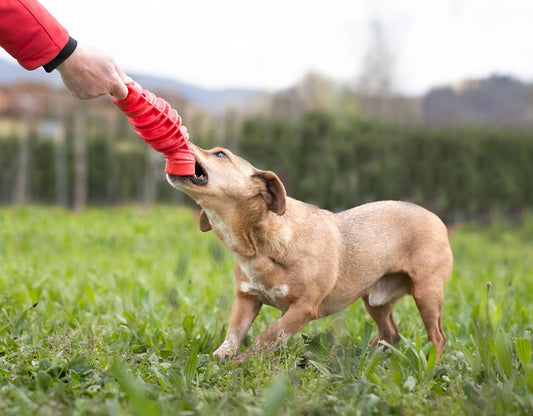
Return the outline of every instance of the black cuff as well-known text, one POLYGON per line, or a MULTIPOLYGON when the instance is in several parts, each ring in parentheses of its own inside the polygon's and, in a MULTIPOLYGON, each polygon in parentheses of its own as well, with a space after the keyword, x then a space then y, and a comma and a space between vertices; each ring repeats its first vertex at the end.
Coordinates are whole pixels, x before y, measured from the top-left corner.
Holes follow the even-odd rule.
POLYGON ((55 58, 51 61, 43 66, 46 72, 50 72, 57 68, 61 64, 73 53, 77 46, 77 41, 73 38, 69 36, 69 39, 67 43, 55 58))

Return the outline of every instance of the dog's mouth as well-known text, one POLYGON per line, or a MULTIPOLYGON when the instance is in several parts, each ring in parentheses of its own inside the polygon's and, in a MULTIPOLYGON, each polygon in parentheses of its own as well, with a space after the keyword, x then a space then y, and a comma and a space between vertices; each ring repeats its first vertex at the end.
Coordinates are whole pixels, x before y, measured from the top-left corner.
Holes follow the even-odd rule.
POLYGON ((196 161, 195 166, 195 171, 194 175, 186 176, 186 178, 190 180, 193 184, 197 185, 202 186, 206 185, 208 182, 208 176, 205 170, 204 169, 198 161, 196 161))

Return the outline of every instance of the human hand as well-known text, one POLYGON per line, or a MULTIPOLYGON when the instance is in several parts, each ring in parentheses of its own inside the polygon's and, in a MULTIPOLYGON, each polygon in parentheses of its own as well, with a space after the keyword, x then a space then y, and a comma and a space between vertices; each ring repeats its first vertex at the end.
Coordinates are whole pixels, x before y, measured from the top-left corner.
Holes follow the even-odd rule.
POLYGON ((70 57, 56 68, 60 72, 63 82, 73 95, 84 100, 94 98, 103 95, 111 94, 121 100, 126 98, 128 94, 127 83, 131 82, 131 78, 124 74, 112 57, 97 49, 89 46, 85 46, 78 43, 78 45, 70 57))

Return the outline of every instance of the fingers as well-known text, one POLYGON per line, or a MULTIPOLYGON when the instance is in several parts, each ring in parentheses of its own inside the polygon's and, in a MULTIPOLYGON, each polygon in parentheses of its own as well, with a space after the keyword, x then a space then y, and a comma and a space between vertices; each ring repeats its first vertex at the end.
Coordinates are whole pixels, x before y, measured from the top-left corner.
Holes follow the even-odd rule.
POLYGON ((124 84, 128 84, 132 82, 133 81, 129 76, 125 74, 119 66, 115 63, 115 70, 123 82, 124 84))
MULTIPOLYGON (((128 89, 123 79, 120 79, 120 82, 117 83, 115 87, 111 90, 111 94, 120 100, 124 100, 128 95, 128 89)), ((131 83, 131 78, 130 81, 131 83)))
POLYGON ((131 83, 132 79, 123 72, 119 66, 115 62, 115 70, 119 78, 120 82, 117 83, 116 87, 112 89, 111 94, 120 100, 122 100, 126 98, 128 94, 127 84, 131 83))
POLYGON ((131 78, 126 75, 118 66, 112 57, 102 52, 95 48, 78 45, 74 53, 57 68, 60 73, 65 85, 74 96, 84 100, 94 98, 99 96, 111 94, 121 100, 126 98, 128 94, 127 83, 131 82, 131 78))

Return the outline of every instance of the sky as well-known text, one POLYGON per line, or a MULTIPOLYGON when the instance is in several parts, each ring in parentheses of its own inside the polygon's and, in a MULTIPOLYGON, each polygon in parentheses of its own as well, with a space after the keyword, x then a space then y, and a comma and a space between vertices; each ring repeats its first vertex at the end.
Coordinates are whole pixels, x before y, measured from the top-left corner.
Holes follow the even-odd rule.
POLYGON ((61 22, 78 41, 94 46, 112 55, 126 72, 167 77, 209 88, 241 87, 274 90, 289 87, 311 71, 318 72, 338 82, 355 84, 362 70, 364 57, 371 42, 371 22, 378 22, 383 31, 385 41, 393 57, 392 73, 393 89, 397 92, 410 95, 420 95, 433 87, 496 74, 512 75, 526 81, 533 81, 533 0, 356 0, 177 0, 97 0, 85 1, 59 0, 41 0, 42 4, 61 22))

